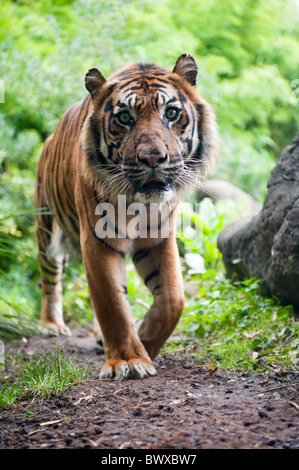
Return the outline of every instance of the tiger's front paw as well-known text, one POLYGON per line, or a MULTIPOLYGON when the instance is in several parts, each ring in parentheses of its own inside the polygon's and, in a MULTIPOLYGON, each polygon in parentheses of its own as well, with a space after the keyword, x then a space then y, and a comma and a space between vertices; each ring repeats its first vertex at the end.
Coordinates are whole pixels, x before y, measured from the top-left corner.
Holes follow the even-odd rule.
POLYGON ((136 379, 142 379, 151 376, 156 375, 156 370, 152 363, 147 359, 140 356, 126 361, 121 359, 112 359, 107 361, 102 368, 100 374, 100 380, 109 380, 113 379, 115 380, 136 379))

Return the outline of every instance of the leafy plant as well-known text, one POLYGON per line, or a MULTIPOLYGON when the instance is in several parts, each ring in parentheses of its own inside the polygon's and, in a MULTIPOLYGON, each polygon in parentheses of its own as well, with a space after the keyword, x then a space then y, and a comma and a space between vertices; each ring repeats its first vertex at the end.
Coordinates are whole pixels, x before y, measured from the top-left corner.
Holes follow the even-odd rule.
POLYGON ((297 367, 299 359, 299 350, 298 343, 299 323, 294 320, 293 306, 282 306, 277 299, 262 297, 257 279, 249 279, 242 282, 234 282, 226 278, 220 254, 216 244, 218 231, 227 220, 238 214, 237 206, 233 212, 225 205, 213 207, 211 201, 207 200, 202 214, 206 214, 202 221, 199 214, 193 213, 194 224, 202 228, 202 239, 201 248, 195 248, 201 245, 188 238, 181 236, 181 240, 184 244, 183 254, 185 270, 184 274, 187 290, 186 305, 179 330, 196 339, 195 347, 197 359, 214 363, 221 367, 233 369, 263 369, 272 365, 280 364, 286 367, 297 367), (188 294, 188 283, 190 284, 192 292, 188 294))

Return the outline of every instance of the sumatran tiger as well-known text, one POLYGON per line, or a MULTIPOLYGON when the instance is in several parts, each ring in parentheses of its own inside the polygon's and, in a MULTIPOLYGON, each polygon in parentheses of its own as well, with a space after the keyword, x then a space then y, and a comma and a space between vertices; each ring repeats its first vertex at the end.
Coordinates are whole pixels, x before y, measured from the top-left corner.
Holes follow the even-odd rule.
POLYGON ((198 95, 196 88, 197 66, 192 56, 182 54, 171 71, 152 63, 139 63, 122 68, 106 79, 97 68, 90 69, 85 76, 85 85, 89 95, 66 111, 53 134, 46 140, 37 170, 36 199, 37 217, 36 234, 42 293, 41 323, 63 334, 71 334, 63 319, 61 282, 66 258, 77 251, 82 257, 96 322, 95 331, 101 330, 106 359, 100 373, 100 379, 143 378, 157 374, 152 361, 176 326, 184 309, 184 291, 181 266, 176 240, 176 224, 179 202, 183 194, 195 188, 215 156, 217 147, 217 134, 215 117, 210 105, 198 95), (153 295, 153 302, 137 332, 134 327, 126 290, 125 257, 127 253, 131 256, 136 269, 153 295), (125 232, 133 216, 125 211, 131 203, 145 206, 147 215, 154 205, 168 207, 167 211, 161 211, 155 221, 159 236, 151 237, 151 219, 147 218, 146 236, 135 236, 125 232), (99 236, 96 227, 103 217, 110 228, 110 236, 99 236), (107 220, 107 211, 99 210, 100 203, 113 205, 116 221, 107 220), (127 203, 120 209, 117 204, 119 196, 125 197, 127 203), (169 228, 167 236, 162 236, 161 231, 167 222, 169 228), (120 215, 125 224, 121 227, 116 223, 120 215))

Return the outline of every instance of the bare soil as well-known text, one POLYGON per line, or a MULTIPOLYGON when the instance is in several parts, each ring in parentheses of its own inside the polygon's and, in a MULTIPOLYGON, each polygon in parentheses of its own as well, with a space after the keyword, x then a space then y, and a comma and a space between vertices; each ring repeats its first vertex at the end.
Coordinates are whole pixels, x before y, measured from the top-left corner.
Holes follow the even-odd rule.
POLYGON ((128 380, 124 382, 109 381, 99 381, 99 371, 104 359, 103 350, 89 334, 89 329, 85 327, 74 331, 72 337, 31 337, 27 342, 14 341, 6 345, 6 355, 17 352, 26 357, 49 351, 56 351, 58 343, 66 354, 77 352, 76 361, 83 362, 91 358, 91 374, 88 382, 74 386, 59 394, 52 393, 51 398, 19 401, 10 409, 0 411, 0 449, 59 449, 64 448, 133 449, 299 449, 298 418, 299 414, 298 375, 295 371, 271 371, 266 374, 243 372, 234 373, 221 370, 209 369, 209 365, 200 367, 195 360, 180 353, 159 356, 154 362, 158 372, 157 376, 142 380, 128 380))

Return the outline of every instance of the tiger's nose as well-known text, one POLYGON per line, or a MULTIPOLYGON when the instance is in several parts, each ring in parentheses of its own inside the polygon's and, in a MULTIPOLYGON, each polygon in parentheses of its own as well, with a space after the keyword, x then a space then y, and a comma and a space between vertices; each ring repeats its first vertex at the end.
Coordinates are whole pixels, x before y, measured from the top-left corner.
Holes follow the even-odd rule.
POLYGON ((154 168, 158 167, 161 163, 166 162, 167 158, 168 158, 167 153, 165 156, 149 154, 150 155, 142 155, 138 156, 138 161, 139 161, 146 164, 148 166, 152 168, 154 168))

